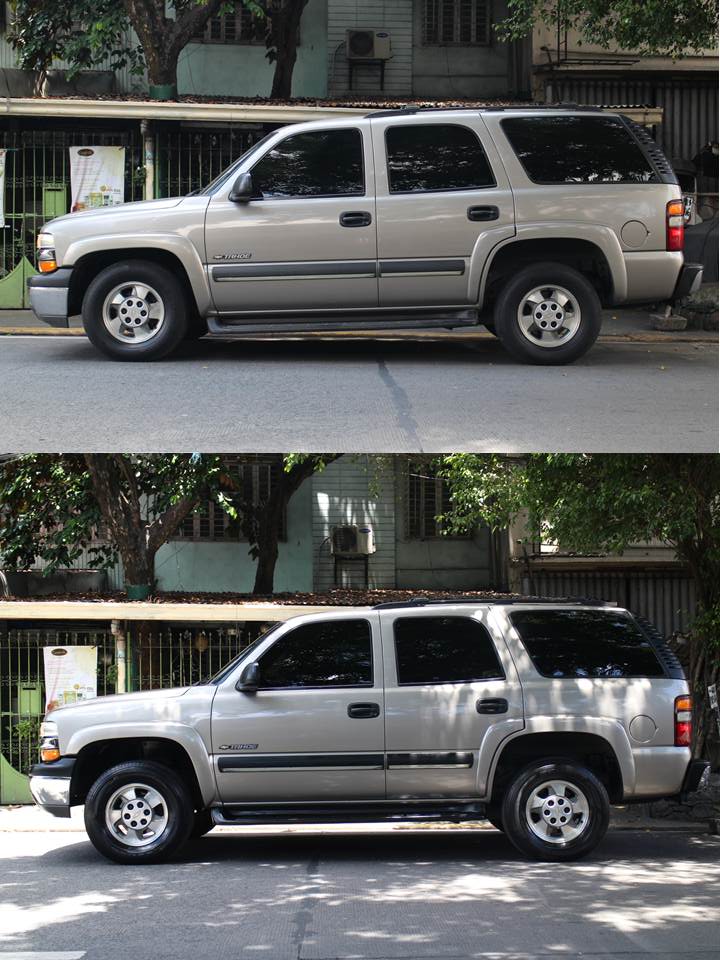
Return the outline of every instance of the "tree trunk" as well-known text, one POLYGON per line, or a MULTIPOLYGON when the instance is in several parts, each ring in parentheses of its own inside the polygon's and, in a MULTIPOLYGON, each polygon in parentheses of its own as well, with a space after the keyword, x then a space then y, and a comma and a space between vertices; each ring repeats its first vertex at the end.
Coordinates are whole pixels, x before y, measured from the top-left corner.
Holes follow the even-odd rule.
POLYGON ((274 583, 274 574, 279 552, 279 534, 280 522, 269 522, 261 523, 257 540, 258 555, 255 581, 253 588, 253 595, 269 595, 273 593, 274 583))
POLYGON ((693 700, 693 753, 696 757, 710 761, 714 771, 720 768, 720 732, 718 728, 718 714, 709 708, 708 686, 714 684, 720 693, 720 662, 715 645, 706 637, 693 632, 689 640, 689 659, 688 680, 693 700))
POLYGON ((268 8, 271 21, 270 42, 275 51, 275 66, 271 94, 272 99, 289 99, 292 94, 292 83, 293 73, 297 58, 297 43, 300 21, 308 0, 283 0, 274 7, 268 8))

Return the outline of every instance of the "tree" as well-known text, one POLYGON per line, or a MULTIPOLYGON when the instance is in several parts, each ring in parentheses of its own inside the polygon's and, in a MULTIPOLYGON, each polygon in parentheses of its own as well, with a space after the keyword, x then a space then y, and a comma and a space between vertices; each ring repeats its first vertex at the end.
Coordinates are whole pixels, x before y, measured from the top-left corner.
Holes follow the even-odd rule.
POLYGON ((695 751, 720 764, 720 739, 707 699, 707 685, 720 683, 720 455, 533 454, 521 459, 467 454, 441 456, 438 467, 450 484, 452 508, 446 520, 451 530, 462 531, 483 521, 495 529, 506 527, 522 510, 528 510, 530 531, 543 531, 546 537, 581 552, 620 552, 632 543, 658 539, 672 546, 694 580, 699 610, 687 640, 688 675, 695 702, 695 751))
MULTIPOLYGON (((256 502, 236 495, 222 498, 222 502, 228 512, 238 523, 249 545, 250 555, 257 560, 257 565, 253 593, 260 595, 272 594, 274 586, 274 574, 279 552, 279 544, 285 512, 291 499, 303 482, 338 458, 340 454, 291 455, 286 456, 283 461, 283 468, 270 488, 268 497, 256 502)), ((232 489, 235 484, 232 477, 226 477, 226 487, 232 489)))
POLYGON ((178 60, 181 52, 194 36, 227 4, 227 0, 176 0, 126 0, 119 3, 108 0, 63 0, 62 4, 48 0, 15 0, 14 26, 8 38, 17 51, 19 66, 46 74, 54 60, 63 59, 70 63, 69 75, 96 66, 109 59, 113 70, 129 65, 134 72, 141 72, 146 66, 150 85, 176 85, 178 60), (139 41, 139 46, 132 44, 127 37, 131 26, 139 41))
POLYGON ((504 40, 519 39, 529 35, 538 20, 552 27, 577 31, 582 41, 608 49, 613 47, 648 55, 667 55, 676 58, 705 49, 714 49, 717 42, 718 16, 716 0, 508 0, 509 16, 498 24, 499 35, 504 40))
POLYGON ((219 483, 220 463, 216 456, 97 454, 73 455, 21 455, 0 467, 0 550, 5 564, 17 570, 31 567, 38 556, 46 562, 48 572, 71 565, 87 547, 91 550, 93 567, 108 568, 120 557, 127 585, 154 585, 154 559, 158 549, 174 535, 182 522, 219 483), (108 541, 98 541, 98 531, 107 530, 108 541))
POLYGON ((297 43, 301 18, 309 0, 248 0, 247 5, 252 9, 257 7, 267 21, 266 40, 266 57, 275 67, 270 98, 285 99, 291 98, 292 88, 292 78, 297 56, 297 43))

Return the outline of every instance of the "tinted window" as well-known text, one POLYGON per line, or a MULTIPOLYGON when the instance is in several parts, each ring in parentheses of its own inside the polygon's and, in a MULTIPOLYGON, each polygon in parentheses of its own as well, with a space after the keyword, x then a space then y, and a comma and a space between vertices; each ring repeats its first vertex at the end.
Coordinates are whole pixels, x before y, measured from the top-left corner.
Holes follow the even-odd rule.
POLYGON ((396 657, 399 684, 422 684, 497 679, 504 677, 492 640, 483 625, 468 617, 446 617, 404 617, 396 620, 394 626, 396 657))
POLYGON ((361 133, 355 129, 336 130, 301 133, 287 138, 276 145, 252 168, 253 187, 264 198, 360 195, 364 193, 362 142, 361 133))
POLYGON ((260 660, 260 684, 261 688, 348 686, 372 686, 372 643, 369 623, 364 620, 339 620, 308 624, 299 627, 281 638, 260 660))
POLYGON ((446 124, 427 125, 405 125, 387 128, 386 136, 390 192, 419 192, 483 188, 495 185, 494 178, 481 144, 474 133, 466 126, 446 124))
POLYGON ((658 677, 665 675, 648 639, 632 618, 622 612, 604 612, 589 610, 518 611, 511 614, 510 619, 520 636, 538 672, 546 677, 563 678, 593 677, 602 678, 629 677, 633 676, 658 677))
POLYGON ((655 182, 657 178, 647 159, 621 120, 607 117, 568 116, 512 117, 502 121, 502 128, 531 180, 540 183, 580 183, 655 182))

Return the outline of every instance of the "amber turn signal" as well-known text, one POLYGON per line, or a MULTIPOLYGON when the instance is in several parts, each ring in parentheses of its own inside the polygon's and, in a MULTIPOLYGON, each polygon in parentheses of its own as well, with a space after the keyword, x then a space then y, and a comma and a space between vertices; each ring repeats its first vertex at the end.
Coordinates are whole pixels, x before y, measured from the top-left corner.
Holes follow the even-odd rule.
POLYGON ((57 264, 55 260, 51 260, 38 260, 38 266, 39 272, 43 273, 47 273, 52 272, 57 269, 57 264))

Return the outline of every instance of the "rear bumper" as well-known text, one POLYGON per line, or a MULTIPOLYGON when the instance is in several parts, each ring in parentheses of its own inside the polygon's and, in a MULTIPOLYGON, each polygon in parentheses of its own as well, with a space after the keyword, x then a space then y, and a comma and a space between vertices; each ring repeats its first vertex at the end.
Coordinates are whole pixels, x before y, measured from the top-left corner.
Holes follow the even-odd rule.
POLYGON ((72 271, 72 267, 61 267, 52 273, 33 276, 28 281, 28 289, 31 308, 38 318, 52 326, 59 327, 68 327, 68 298, 69 288, 72 271))
POLYGON ((684 263, 675 288, 670 302, 675 303, 698 291, 702 283, 703 269, 703 263, 684 263))
POLYGON ((75 757, 66 757, 54 763, 42 763, 36 764, 30 769, 29 785, 32 796, 36 803, 54 816, 70 818, 70 805, 72 772, 75 764, 75 757))

